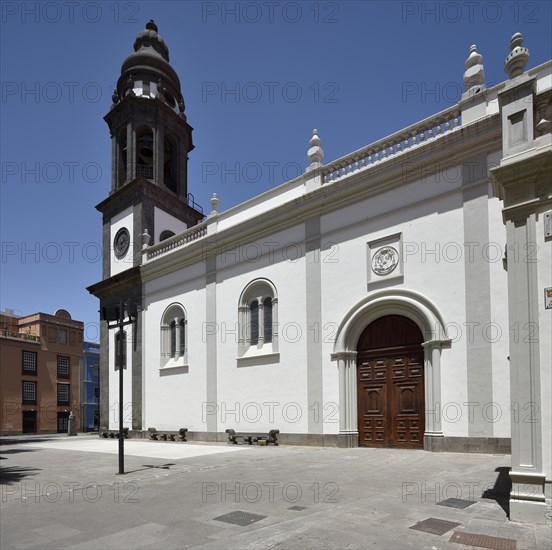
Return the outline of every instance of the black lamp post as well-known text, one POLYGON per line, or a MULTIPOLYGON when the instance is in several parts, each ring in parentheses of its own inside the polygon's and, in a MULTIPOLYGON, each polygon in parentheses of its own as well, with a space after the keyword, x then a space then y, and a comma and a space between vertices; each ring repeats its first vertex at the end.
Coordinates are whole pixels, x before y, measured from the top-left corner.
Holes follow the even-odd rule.
POLYGON ((102 319, 108 322, 108 329, 118 328, 118 343, 116 357, 116 366, 119 365, 119 431, 118 435, 119 443, 119 470, 118 474, 124 474, 124 446, 123 423, 123 371, 126 367, 126 363, 125 359, 126 355, 125 350, 126 340, 124 337, 124 332, 123 327, 132 324, 136 319, 136 304, 130 300, 125 301, 120 301, 118 305, 106 306, 102 308, 102 319), (128 316, 127 320, 124 319, 128 316))

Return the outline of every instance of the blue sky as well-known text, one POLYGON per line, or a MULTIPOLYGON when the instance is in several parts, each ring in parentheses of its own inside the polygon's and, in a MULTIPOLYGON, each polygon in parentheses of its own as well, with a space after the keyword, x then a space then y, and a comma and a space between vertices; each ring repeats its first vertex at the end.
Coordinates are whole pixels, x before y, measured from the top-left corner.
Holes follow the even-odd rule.
POLYGON ((241 2, 151 1, 104 2, 2 1, 1 28, 1 244, 0 309, 12 308, 22 314, 65 308, 86 324, 85 338, 97 342, 98 301, 84 289, 101 278, 101 217, 94 207, 110 192, 110 137, 104 119, 123 59, 131 52, 136 33, 153 17, 170 49, 171 62, 181 79, 188 121, 194 128, 195 149, 189 155, 189 190, 207 212, 212 192, 218 192, 221 211, 298 175, 308 165, 306 154, 313 127, 318 129, 328 162, 456 103, 462 91, 463 65, 473 42, 483 56, 487 86, 504 81, 503 63, 512 34, 520 30, 530 51, 530 68, 552 58, 551 2, 475 2, 275 1, 241 2))

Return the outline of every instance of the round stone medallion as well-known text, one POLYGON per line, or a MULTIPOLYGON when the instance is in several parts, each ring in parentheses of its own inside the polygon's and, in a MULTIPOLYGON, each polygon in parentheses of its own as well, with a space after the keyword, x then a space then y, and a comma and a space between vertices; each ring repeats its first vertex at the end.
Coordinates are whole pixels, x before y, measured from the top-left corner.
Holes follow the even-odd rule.
POLYGON ((379 276, 384 276, 389 274, 395 269, 399 261, 399 255, 397 250, 391 246, 384 246, 375 253, 372 260, 372 271, 379 276))

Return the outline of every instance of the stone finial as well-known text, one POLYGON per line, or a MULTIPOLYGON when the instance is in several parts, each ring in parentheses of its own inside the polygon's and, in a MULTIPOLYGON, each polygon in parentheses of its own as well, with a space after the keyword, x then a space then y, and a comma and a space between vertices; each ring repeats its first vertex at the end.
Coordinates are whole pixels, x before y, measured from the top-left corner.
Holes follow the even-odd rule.
POLYGON ((149 19, 151 20, 146 24, 146 29, 151 30, 155 32, 158 32, 158 28, 153 19, 149 19))
POLYGON ((142 235, 142 248, 144 249, 148 247, 151 240, 151 236, 149 233, 147 227, 146 229, 145 227, 144 232, 142 235))
POLYGON ((464 65, 464 78, 463 76, 464 86, 466 91, 476 86, 480 86, 484 85, 484 69, 482 61, 483 59, 482 55, 477 52, 477 47, 475 44, 470 47, 469 55, 464 65))
POLYGON ((218 214, 218 208, 220 204, 220 201, 216 193, 213 193, 212 197, 210 200, 210 202, 212 210, 211 215, 215 215, 218 214))
POLYGON ((510 79, 512 79, 523 74, 524 71, 529 59, 529 52, 528 48, 522 47, 523 39, 521 33, 515 33, 512 37, 510 43, 510 53, 506 58, 504 68, 506 73, 510 79))
POLYGON ((313 129, 313 134, 309 142, 309 148, 307 153, 307 157, 310 162, 311 163, 307 169, 309 171, 320 166, 321 166, 324 156, 324 152, 321 146, 321 140, 318 135, 317 129, 313 129))

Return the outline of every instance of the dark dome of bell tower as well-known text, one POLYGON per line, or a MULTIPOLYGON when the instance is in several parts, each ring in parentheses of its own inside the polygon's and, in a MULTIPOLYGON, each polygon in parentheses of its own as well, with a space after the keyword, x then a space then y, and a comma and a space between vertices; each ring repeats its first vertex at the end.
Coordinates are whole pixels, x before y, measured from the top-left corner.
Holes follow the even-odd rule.
POLYGON ((131 92, 136 96, 161 99, 178 114, 184 117, 184 104, 179 77, 169 62, 169 50, 163 38, 158 32, 158 26, 151 20, 146 24, 146 28, 137 34, 134 44, 134 51, 124 61, 121 68, 121 74, 118 80, 114 103, 118 102, 131 92))

